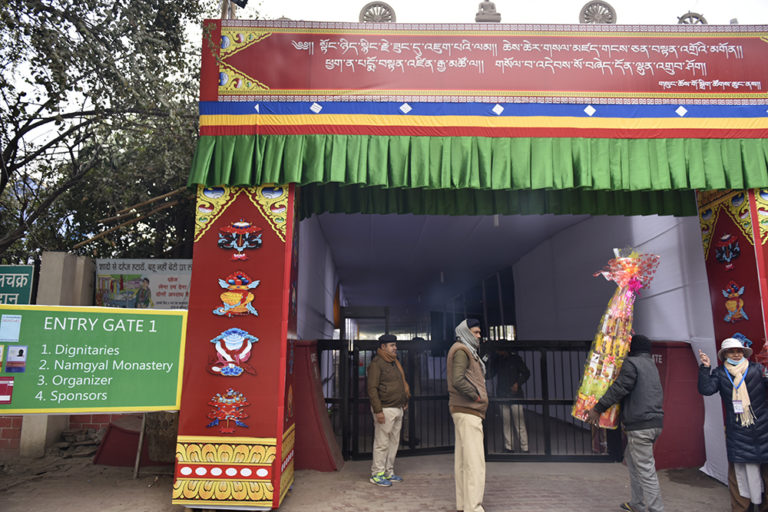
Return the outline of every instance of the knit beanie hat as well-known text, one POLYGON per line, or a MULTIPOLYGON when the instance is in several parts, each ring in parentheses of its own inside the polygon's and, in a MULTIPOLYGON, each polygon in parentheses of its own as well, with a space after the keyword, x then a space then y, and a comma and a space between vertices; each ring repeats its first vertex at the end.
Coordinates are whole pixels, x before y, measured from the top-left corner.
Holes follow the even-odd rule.
POLYGON ((630 348, 630 355, 635 355, 641 353, 651 353, 651 340, 645 336, 636 334, 632 336, 630 348))

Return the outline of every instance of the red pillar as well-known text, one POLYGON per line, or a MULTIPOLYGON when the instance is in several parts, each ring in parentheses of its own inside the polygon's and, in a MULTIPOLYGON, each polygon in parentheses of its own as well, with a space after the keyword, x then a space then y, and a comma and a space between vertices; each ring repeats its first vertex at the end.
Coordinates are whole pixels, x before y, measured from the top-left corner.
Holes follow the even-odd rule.
POLYGON ((768 191, 755 190, 701 192, 697 194, 713 316, 717 348, 723 340, 739 332, 753 342, 755 357, 764 349, 766 337, 766 316, 768 296, 768 251, 765 246, 768 230, 768 191))
POLYGON ((257 187, 234 187, 198 188, 195 241, 173 494, 173 503, 203 508, 278 508, 293 481, 293 462, 295 430, 293 415, 293 342, 296 336, 295 186, 264 185, 257 187))

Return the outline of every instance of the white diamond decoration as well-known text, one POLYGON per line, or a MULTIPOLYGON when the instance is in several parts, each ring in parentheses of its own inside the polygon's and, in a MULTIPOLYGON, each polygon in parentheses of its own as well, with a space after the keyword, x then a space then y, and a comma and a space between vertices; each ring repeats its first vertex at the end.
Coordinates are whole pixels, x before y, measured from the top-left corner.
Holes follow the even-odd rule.
POLYGON ((257 113, 260 113, 260 108, 259 104, 256 104, 254 108, 257 113))
POLYGON ((680 117, 682 117, 686 115, 688 111, 683 106, 679 106, 675 111, 680 117))
POLYGON ((497 104, 493 107, 492 111, 497 115, 501 115, 501 114, 504 110, 504 109, 501 105, 497 104))
POLYGON ((408 114, 412 109, 412 108, 409 104, 405 103, 401 105, 400 109, 404 114, 408 114))
POLYGON ((310 107, 310 110, 315 113, 318 114, 323 108, 322 106, 317 103, 313 103, 310 107))
POLYGON ((593 106, 589 105, 584 109, 584 111, 589 117, 593 116, 596 111, 596 110, 593 106))

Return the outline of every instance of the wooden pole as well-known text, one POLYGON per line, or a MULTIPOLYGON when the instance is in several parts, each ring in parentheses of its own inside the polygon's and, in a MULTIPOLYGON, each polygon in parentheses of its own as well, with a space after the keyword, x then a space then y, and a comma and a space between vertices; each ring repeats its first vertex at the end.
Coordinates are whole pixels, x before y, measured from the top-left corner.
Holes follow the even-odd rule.
POLYGON ((139 475, 139 470, 141 458, 141 455, 144 439, 146 424, 146 413, 142 413, 142 419, 141 428, 135 462, 134 466, 133 479, 137 479, 139 475))
MULTIPOLYGON (((148 200, 131 206, 116 212, 118 216, 123 213, 127 213, 135 209, 145 205, 150 204, 157 201, 176 194, 186 189, 186 187, 182 187, 175 190, 165 194, 152 198, 148 200)), ((114 218, 115 217, 107 219, 103 219, 97 222, 105 222, 114 218)))

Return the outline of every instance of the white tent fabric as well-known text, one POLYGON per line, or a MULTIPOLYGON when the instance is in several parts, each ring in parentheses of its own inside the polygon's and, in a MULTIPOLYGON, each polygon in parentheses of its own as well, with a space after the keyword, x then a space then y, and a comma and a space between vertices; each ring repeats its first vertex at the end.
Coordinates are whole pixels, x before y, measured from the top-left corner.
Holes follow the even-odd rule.
MULTIPOLYGON (((728 467, 725 442, 723 413, 721 400, 719 394, 704 397, 705 413, 704 428, 706 458, 706 462, 700 469, 706 474, 726 484, 728 476, 728 467)), ((701 350, 709 355, 714 365, 717 359, 714 339, 695 339, 690 342, 698 361, 698 351, 701 350)))

